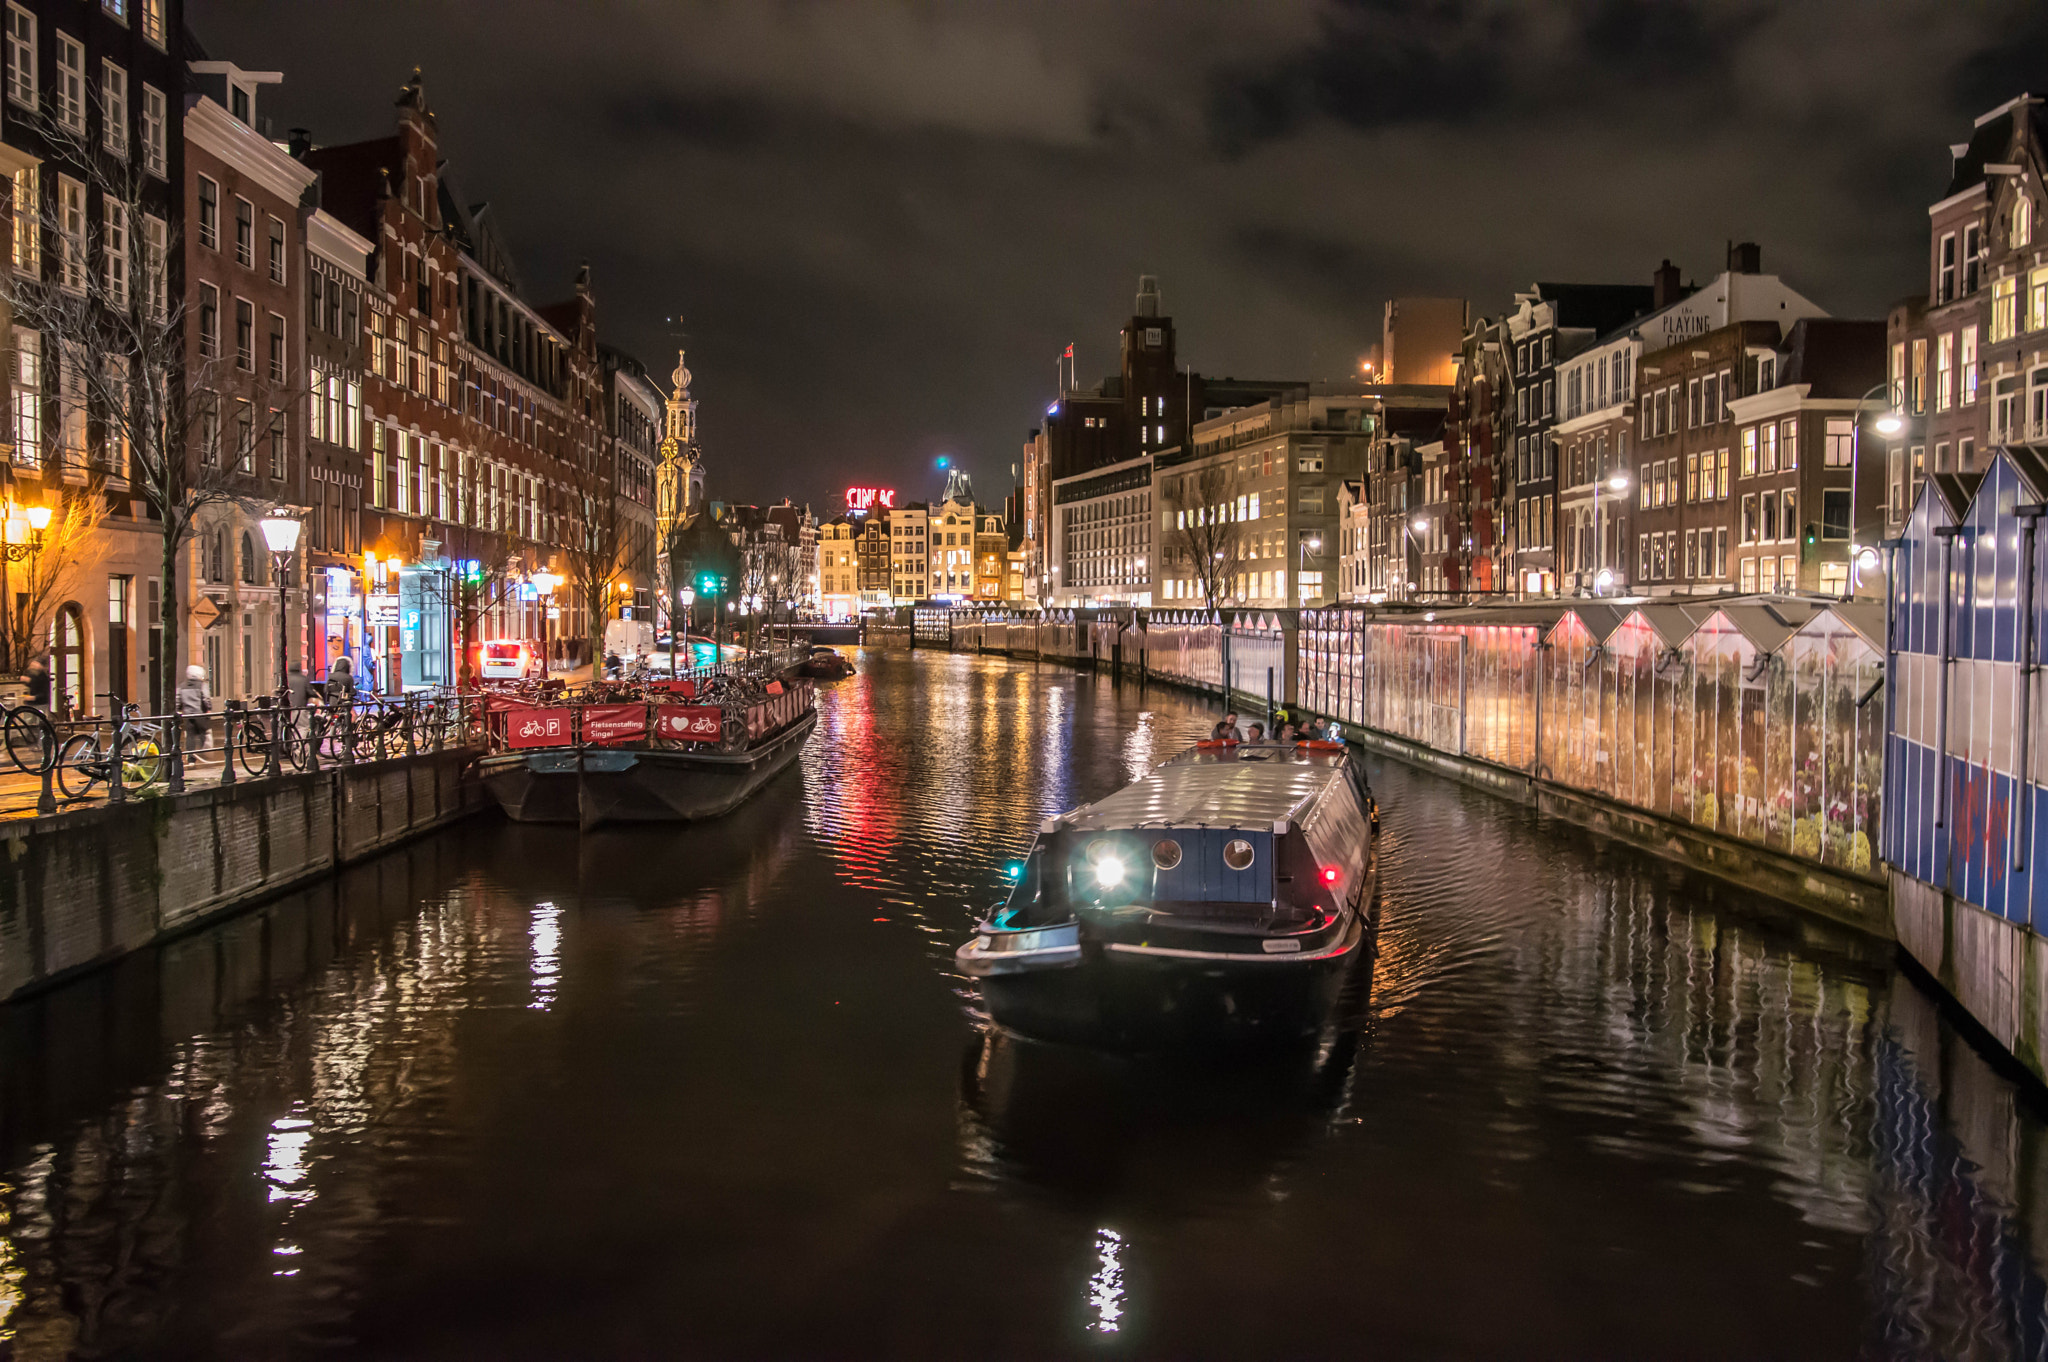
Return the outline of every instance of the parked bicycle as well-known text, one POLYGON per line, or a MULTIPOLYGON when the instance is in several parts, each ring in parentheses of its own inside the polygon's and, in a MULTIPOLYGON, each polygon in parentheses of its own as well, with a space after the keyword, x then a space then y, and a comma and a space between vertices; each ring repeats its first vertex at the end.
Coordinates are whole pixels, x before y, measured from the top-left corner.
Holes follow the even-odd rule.
POLYGON ((98 727, 72 735, 59 749, 55 771, 58 787, 68 799, 84 798, 96 784, 110 783, 118 762, 123 785, 132 792, 150 789, 167 780, 169 763, 164 751, 163 735, 158 725, 138 721, 140 706, 130 703, 121 707, 123 723, 108 730, 104 737, 98 727))
POLYGON ((47 715, 41 709, 28 705, 6 708, 3 733, 8 758, 16 768, 27 774, 40 776, 47 771, 56 759, 60 745, 55 727, 47 715))

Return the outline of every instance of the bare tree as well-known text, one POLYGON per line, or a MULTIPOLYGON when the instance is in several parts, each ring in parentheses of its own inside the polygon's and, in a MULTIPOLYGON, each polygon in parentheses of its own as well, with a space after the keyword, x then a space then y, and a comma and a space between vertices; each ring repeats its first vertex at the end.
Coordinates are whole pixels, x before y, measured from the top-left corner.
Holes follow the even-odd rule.
POLYGON ((41 532, 39 546, 19 562, 0 562, 0 600, 7 604, 0 612, 0 672, 19 674, 40 650, 54 602, 68 593, 82 557, 91 552, 92 538, 106 516, 104 496, 80 494, 67 498, 60 509, 54 509, 49 525, 41 532))
POLYGON ((1205 608, 1213 610, 1229 602, 1252 551, 1251 539, 1239 517, 1238 501, 1243 483, 1232 462, 1220 462, 1164 481, 1163 509, 1169 518, 1161 541, 1171 566, 1195 580, 1205 608))
POLYGON ((783 540, 779 526, 769 524, 755 531, 743 554, 743 595, 750 603, 750 646, 758 646, 764 620, 769 628, 769 643, 773 643, 773 628, 777 614, 790 611, 801 592, 799 546, 783 540))
POLYGON ((618 505, 604 451, 609 450, 609 441, 601 441, 596 448, 576 451, 562 462, 568 504, 563 536, 569 585, 584 607, 591 658, 599 658, 612 587, 625 569, 628 545, 624 517, 618 505))
POLYGON ((110 150, 84 130, 47 114, 19 115, 47 144, 46 170, 59 171, 82 187, 81 198, 46 182, 35 206, 15 205, 19 249, 36 267, 0 272, 0 299, 12 308, 21 385, 15 401, 31 403, 46 484, 73 487, 67 501, 122 492, 142 499, 159 525, 161 544, 161 674, 155 706, 168 711, 180 669, 180 556, 206 508, 226 503, 261 506, 255 474, 259 446, 278 432, 275 419, 256 429, 257 414, 294 411, 305 393, 293 375, 259 377, 253 356, 228 356, 221 342, 222 320, 191 308, 180 287, 178 214, 160 211, 149 195, 144 148, 110 150), (54 395, 55 427, 43 422, 43 406, 54 395))
POLYGON ((423 593, 444 611, 455 633, 460 659, 456 678, 461 689, 471 689, 477 679, 475 667, 482 618, 496 608, 519 599, 522 586, 545 565, 537 550, 522 550, 519 527, 506 528, 505 504, 492 498, 487 463, 481 458, 460 460, 449 492, 453 504, 440 508, 445 514, 434 523, 433 533, 439 536, 444 570, 422 574, 423 593))

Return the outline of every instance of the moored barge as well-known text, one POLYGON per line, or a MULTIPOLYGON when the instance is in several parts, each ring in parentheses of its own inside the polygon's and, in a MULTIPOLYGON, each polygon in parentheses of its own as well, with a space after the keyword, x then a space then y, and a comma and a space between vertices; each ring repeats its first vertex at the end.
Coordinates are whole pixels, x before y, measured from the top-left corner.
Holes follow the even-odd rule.
POLYGON ((476 763, 484 787, 514 821, 575 824, 584 829, 610 823, 677 822, 714 818, 731 811, 795 762, 817 721, 810 681, 792 676, 767 681, 758 693, 736 694, 736 684, 722 678, 652 682, 637 697, 534 704, 509 697, 491 697, 489 729, 494 750, 476 763))
POLYGON ((1007 902, 955 954, 960 969, 976 980, 995 1023, 1030 1036, 1132 1049, 1199 1041, 1291 1041, 1318 1035, 1332 1013, 1351 966, 1368 953, 1377 889, 1377 810, 1358 764, 1340 743, 1199 745, 1106 799, 1043 823, 1007 902))

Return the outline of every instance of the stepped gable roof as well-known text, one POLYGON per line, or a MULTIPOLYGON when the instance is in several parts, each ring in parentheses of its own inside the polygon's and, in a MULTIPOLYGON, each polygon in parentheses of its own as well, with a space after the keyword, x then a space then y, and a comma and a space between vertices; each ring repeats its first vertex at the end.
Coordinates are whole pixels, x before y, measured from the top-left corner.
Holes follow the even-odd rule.
POLYGON ((1886 324, 1882 321, 1862 321, 1832 318, 1803 318, 1793 324, 1786 346, 1789 356, 1779 375, 1779 385, 1811 384, 1810 397, 1855 399, 1863 397, 1886 377, 1886 324))

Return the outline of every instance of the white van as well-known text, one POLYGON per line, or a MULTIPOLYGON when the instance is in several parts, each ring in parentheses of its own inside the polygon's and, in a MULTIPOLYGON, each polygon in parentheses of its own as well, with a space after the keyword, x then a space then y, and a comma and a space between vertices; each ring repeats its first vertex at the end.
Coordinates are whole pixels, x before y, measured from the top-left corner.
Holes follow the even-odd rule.
POLYGON ((618 656, 623 661, 630 662, 638 652, 653 652, 655 641, 652 621, 621 619, 611 619, 606 622, 603 640, 604 653, 618 656))

